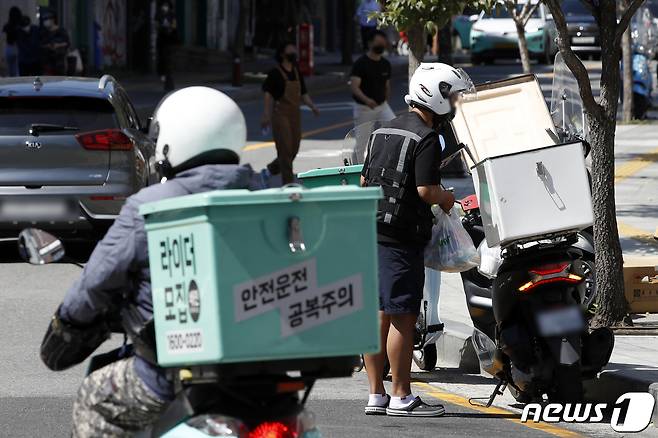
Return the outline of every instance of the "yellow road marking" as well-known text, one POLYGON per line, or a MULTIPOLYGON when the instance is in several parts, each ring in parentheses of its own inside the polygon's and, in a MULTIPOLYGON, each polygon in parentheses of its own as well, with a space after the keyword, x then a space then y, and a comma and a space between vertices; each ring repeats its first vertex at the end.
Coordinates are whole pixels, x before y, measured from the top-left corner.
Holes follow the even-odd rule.
POLYGON ((477 405, 472 405, 467 398, 451 393, 440 390, 429 384, 421 382, 414 382, 413 385, 424 390, 426 394, 444 401, 453 404, 490 415, 499 416, 503 419, 511 422, 555 436, 563 438, 579 438, 584 437, 584 435, 543 422, 535 423, 531 421, 523 424, 520 420, 520 416, 514 412, 496 407, 488 407, 477 405))
POLYGON ((650 233, 645 230, 627 224, 623 222, 618 221, 618 230, 620 235, 624 237, 632 239, 640 242, 652 245, 657 245, 658 241, 650 233))
POLYGON ((641 155, 627 162, 622 164, 615 169, 615 183, 617 183, 627 178, 628 178, 642 170, 658 160, 658 148, 641 155))
MULTIPOLYGON (((658 148, 653 150, 618 166, 615 170, 615 184, 616 184, 634 175, 657 161, 658 161, 658 148)), ((640 229, 624 223, 618 220, 618 230, 621 236, 653 245, 657 243, 651 234, 645 230, 640 229)))

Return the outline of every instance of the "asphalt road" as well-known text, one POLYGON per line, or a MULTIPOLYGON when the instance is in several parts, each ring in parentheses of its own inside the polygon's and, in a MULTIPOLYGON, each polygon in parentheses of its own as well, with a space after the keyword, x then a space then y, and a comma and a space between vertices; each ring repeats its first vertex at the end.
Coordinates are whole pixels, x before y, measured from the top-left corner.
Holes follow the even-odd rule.
MULTIPOLYGON (((38 349, 47 323, 69 286, 80 273, 79 267, 65 264, 37 267, 27 265, 17 260, 14 243, 0 243, 0 309, 2 313, 0 320, 1 345, 0 354, 0 437, 63 437, 68 435, 71 406, 85 369, 84 365, 59 373, 49 372, 39 360, 38 349)), ((448 414, 440 419, 407 419, 363 416, 363 405, 367 395, 367 387, 364 373, 358 373, 353 378, 319 382, 310 399, 309 406, 315 413, 324 435, 328 437, 375 437, 484 436, 529 437, 554 435, 561 436, 578 436, 572 432, 554 427, 539 429, 517 424, 518 410, 509 411, 472 409, 465 397, 434 391, 429 386, 417 385, 414 391, 425 393, 428 401, 443 400, 448 414)), ((330 91, 313 97, 320 106, 323 115, 316 119, 307 111, 303 116, 304 131, 313 133, 304 140, 296 170, 301 171, 314 167, 340 164, 338 148, 351 123, 351 101, 347 89, 330 91)), ((267 136, 262 135, 259 125, 261 110, 260 101, 242 103, 249 129, 250 150, 245 153, 245 159, 258 170, 274 156, 274 150, 267 136)), ((519 67, 514 64, 468 69, 475 82, 497 79, 519 73, 519 67)), ((460 383, 460 391, 479 385, 480 391, 490 391, 493 382, 480 376, 453 375, 433 375, 434 381, 451 379, 460 383)), ((395 80, 391 103, 396 112, 404 110, 404 80, 395 80)), ((542 84, 550 88, 550 69, 540 69, 542 84)), ((75 248, 75 255, 84 256, 84 248, 75 248)))

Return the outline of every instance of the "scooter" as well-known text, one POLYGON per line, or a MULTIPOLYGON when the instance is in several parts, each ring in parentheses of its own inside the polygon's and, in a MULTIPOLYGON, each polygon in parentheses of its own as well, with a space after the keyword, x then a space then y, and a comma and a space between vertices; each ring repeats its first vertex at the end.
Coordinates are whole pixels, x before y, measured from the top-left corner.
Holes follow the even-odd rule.
MULTIPOLYGON (((614 336, 608 328, 589 330, 588 321, 593 313, 596 295, 594 253, 591 229, 569 234, 545 236, 528 241, 492 248, 487 247, 479 202, 473 194, 460 202, 464 211, 462 223, 482 256, 480 266, 462 274, 467 306, 475 328, 472 341, 483 369, 500 381, 486 404, 491 405, 496 397, 507 387, 516 400, 523 403, 543 400, 568 402, 579 401, 583 396, 583 381, 593 377, 608 363, 614 344, 614 336)), ((585 119, 575 79, 559 53, 556 57, 551 111, 557 132, 556 143, 579 141, 583 143, 585 156, 589 154, 585 119)))
MULTIPOLYGON (((351 376, 358 361, 358 355, 326 359, 309 359, 290 361, 282 360, 265 362, 199 366, 168 369, 169 377, 174 384, 175 398, 168 406, 153 427, 135 434, 139 438, 154 437, 177 438, 215 436, 242 438, 317 438, 321 436, 315 422, 313 413, 304 408, 315 381, 320 378, 341 377, 351 376)), ((37 265, 41 265, 61 261, 81 265, 66 257, 62 241, 39 229, 25 229, 19 236, 19 253, 26 262, 37 265)), ((120 323, 113 322, 109 325, 114 333, 124 334, 124 345, 108 353, 97 355, 91 358, 87 374, 118 360, 132 356, 134 352, 120 323)))

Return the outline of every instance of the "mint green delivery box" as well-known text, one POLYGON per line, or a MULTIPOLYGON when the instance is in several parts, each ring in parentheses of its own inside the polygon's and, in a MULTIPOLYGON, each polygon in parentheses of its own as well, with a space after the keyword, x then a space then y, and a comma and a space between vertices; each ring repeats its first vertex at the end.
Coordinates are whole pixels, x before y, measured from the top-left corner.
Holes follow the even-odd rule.
POLYGON ((328 168, 320 168, 297 174, 298 178, 305 187, 312 188, 320 187, 330 185, 353 185, 360 186, 360 178, 363 165, 357 165, 328 168))
POLYGON ((296 187, 250 192, 246 190, 225 190, 168 199, 142 206, 140 213, 145 215, 150 264, 158 363, 166 367, 304 358, 317 358, 355 355, 379 350, 378 319, 378 290, 375 213, 382 189, 334 186, 311 189, 296 187))

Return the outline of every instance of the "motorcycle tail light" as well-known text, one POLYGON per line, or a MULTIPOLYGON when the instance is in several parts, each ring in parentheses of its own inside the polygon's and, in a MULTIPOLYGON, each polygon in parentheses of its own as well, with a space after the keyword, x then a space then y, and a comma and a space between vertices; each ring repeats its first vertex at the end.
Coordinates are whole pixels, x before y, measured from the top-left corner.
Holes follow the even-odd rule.
POLYGON ((541 266, 528 271, 531 276, 531 280, 519 287, 518 292, 527 293, 540 286, 553 283, 559 283, 561 282, 575 284, 579 283, 584 280, 581 276, 568 272, 572 265, 569 263, 558 263, 541 266))
POLYGON ((297 430, 290 425, 282 422, 278 422, 268 422, 262 423, 255 428, 249 433, 248 438, 297 438, 298 436, 297 430))

